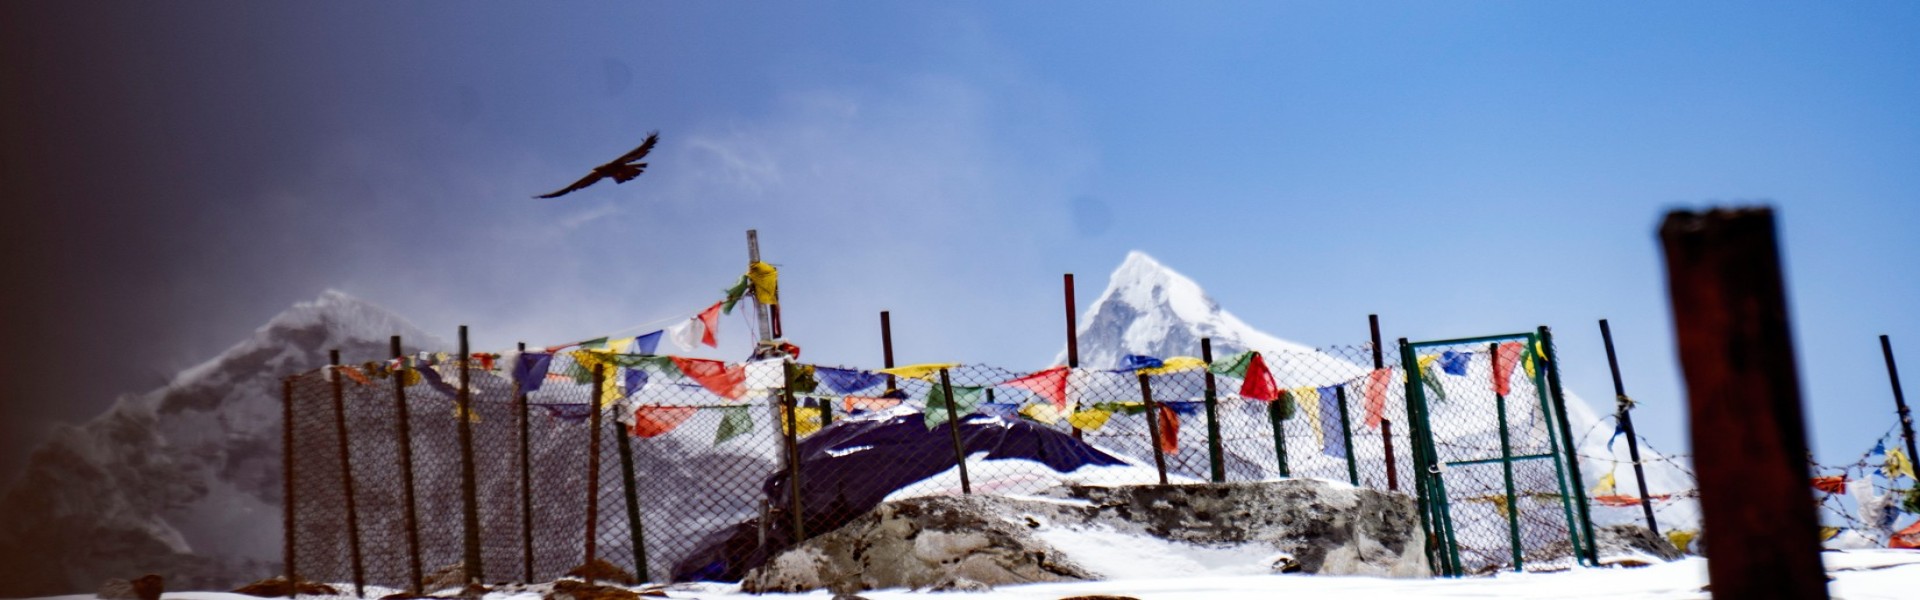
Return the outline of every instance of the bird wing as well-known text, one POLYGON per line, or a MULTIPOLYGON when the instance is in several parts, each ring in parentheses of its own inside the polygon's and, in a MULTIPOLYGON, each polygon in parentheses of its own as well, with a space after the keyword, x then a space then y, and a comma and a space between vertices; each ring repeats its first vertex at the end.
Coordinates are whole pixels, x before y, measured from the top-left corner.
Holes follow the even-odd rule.
POLYGON ((657 143, 659 136, 659 132, 655 131, 650 133, 640 146, 617 159, 609 164, 623 164, 632 162, 645 157, 653 148, 657 143))
POLYGON ((544 195, 536 196, 536 198, 547 199, 558 197, 586 187, 596 182, 604 177, 600 172, 596 171, 586 176, 563 189, 544 195))

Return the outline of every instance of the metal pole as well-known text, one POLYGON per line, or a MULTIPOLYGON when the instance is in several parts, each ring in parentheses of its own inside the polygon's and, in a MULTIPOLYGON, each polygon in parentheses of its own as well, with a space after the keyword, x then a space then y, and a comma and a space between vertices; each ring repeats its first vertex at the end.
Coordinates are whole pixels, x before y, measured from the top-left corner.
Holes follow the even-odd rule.
POLYGON ((1267 404, 1267 413, 1271 428, 1276 456, 1277 472, 1280 477, 1290 477, 1284 429, 1283 408, 1283 402, 1294 401, 1291 391, 1285 391, 1281 398, 1267 404))
MULTIPOLYGON (((1510 434, 1508 430, 1507 406, 1505 395, 1495 391, 1496 406, 1505 493, 1505 510, 1508 523, 1511 558, 1514 572, 1523 572, 1523 549, 1520 538, 1517 501, 1514 480, 1510 434)), ((1499 344, 1492 342, 1489 346, 1489 356, 1498 358, 1499 344)))
MULTIPOLYGON (((1066 272, 1063 278, 1066 325, 1067 365, 1069 369, 1069 379, 1071 379, 1071 370, 1079 368, 1079 361, 1077 339, 1077 322, 1074 275, 1066 272)), ((1070 426, 1070 435, 1075 439, 1080 441, 1083 437, 1083 433, 1079 428, 1070 426)))
POLYGON ((1630 412, 1633 407, 1633 402, 1625 392, 1608 321, 1602 318, 1599 323, 1611 373, 1617 403, 1616 414, 1622 430, 1628 441, 1630 458, 1638 487, 1641 504, 1648 529, 1656 535, 1660 533, 1646 480, 1638 446, 1638 442, 1630 412))
POLYGON ((948 417, 947 424, 950 430, 957 467, 961 479, 963 495, 971 495, 971 490, 969 473, 966 461, 966 453, 960 430, 956 406, 956 399, 953 394, 948 369, 940 369, 941 385, 945 400, 945 409, 948 417))
POLYGON ((471 424, 474 415, 471 397, 469 368, 470 356, 467 325, 460 325, 459 330, 459 395, 458 402, 461 413, 457 423, 461 456, 463 511, 464 547, 463 570, 467 584, 481 584, 484 580, 484 571, 481 556, 477 496, 477 475, 473 452, 473 434, 471 424))
POLYGON ((617 448, 620 454, 624 495, 634 562, 639 583, 649 581, 648 574, 649 569, 636 483, 631 438, 631 434, 620 429, 616 420, 615 427, 615 434, 618 441, 617 448))
MULTIPOLYGON (((516 382, 515 404, 519 439, 519 470, 521 501, 521 532, 523 556, 523 583, 534 583, 534 550, 531 513, 532 507, 530 456, 530 408, 524 388, 524 382, 516 382)), ((526 349, 526 343, 520 342, 517 348, 523 355, 526 349)), ((517 366, 510 364, 507 368, 517 370, 517 366)))
POLYGON ((1354 448, 1347 402, 1344 385, 1335 386, 1336 399, 1341 421, 1340 423, 1342 439, 1346 450, 1345 455, 1350 484, 1358 486, 1359 482, 1357 467, 1356 453, 1354 448))
POLYGON ((1217 401, 1215 376, 1210 368, 1213 361, 1210 338, 1202 338, 1201 343, 1202 360, 1210 366, 1204 373, 1204 396, 1208 427, 1209 462, 1212 481, 1216 483, 1225 482, 1225 474, 1220 425, 1217 410, 1217 401))
POLYGON ((588 458, 588 471, 585 484, 587 501, 584 546, 585 558, 581 575, 589 585, 594 584, 597 556, 597 532, 599 505, 599 493, 601 455, 600 448, 602 421, 601 410, 605 377, 605 364, 596 364, 592 370, 592 380, 588 458))
POLYGON ((1890 338, 1886 335, 1880 335, 1880 341, 1896 403, 1897 410, 1902 426, 1902 431, 1909 461, 1920 460, 1920 453, 1916 453, 1916 444, 1912 417, 1904 397, 1898 374, 1896 362, 1890 344, 1890 338))
MULTIPOLYGON (((1388 491, 1397 491, 1398 485, 1396 458, 1393 451, 1391 429, 1391 421, 1383 418, 1382 423, 1382 438, 1388 491)), ((1368 314, 1373 363, 1375 371, 1384 368, 1384 355, 1378 315, 1374 314, 1368 314)), ((1351 445, 1348 452, 1351 456, 1351 445)), ((1343 418, 1346 413, 1343 408, 1343 418)))
POLYGON ((390 336, 390 355, 397 363, 391 374, 393 382, 396 411, 396 429, 403 488, 404 519, 408 551, 409 581, 409 591, 417 595, 422 592, 423 574, 419 536, 417 500, 411 439, 410 414, 406 391, 405 371, 407 367, 403 359, 401 336, 390 336))
POLYGON ((1701 212, 1673 211, 1666 214, 1660 229, 1672 315, 1689 404, 1691 438, 1705 529, 1712 537, 1707 571, 1713 595, 1717 599, 1772 598, 1828 599, 1827 574, 1822 562, 1817 509, 1810 500, 1805 421, 1773 211, 1762 207, 1701 212))
MULTIPOLYGON (((1439 476, 1437 460, 1428 444, 1422 442, 1430 439, 1430 430, 1423 423, 1424 392, 1421 387, 1419 370, 1415 369, 1407 372, 1405 391, 1409 421, 1410 453, 1413 461, 1415 494, 1422 525, 1427 535, 1429 563, 1439 570, 1441 575, 1450 576, 1458 575, 1456 555, 1449 522, 1443 482, 1439 476)), ((1403 364, 1417 364, 1413 348, 1404 337, 1399 342, 1403 364)))
POLYGON ((1153 399, 1148 375, 1140 372, 1137 376, 1146 410, 1147 422, 1158 477, 1160 485, 1168 485, 1168 478, 1166 472, 1165 458, 1161 443, 1162 435, 1159 425, 1159 407, 1153 399))
POLYGON ((284 540, 283 555, 288 598, 297 597, 297 522, 296 515, 297 505, 294 451, 295 444, 292 403, 293 377, 283 378, 283 454, 284 540))
POLYGON ((1545 368, 1556 418, 1560 430, 1561 446, 1566 449, 1566 464, 1576 511, 1580 521, 1581 532, 1585 542, 1586 557, 1590 565, 1598 566, 1597 542, 1579 459, 1578 449, 1573 442, 1553 339, 1550 328, 1541 325, 1538 329, 1538 339, 1545 351, 1545 368))
MULTIPOLYGON (((798 443, 798 434, 797 405, 790 385, 782 385, 781 392, 785 410, 786 432, 786 460, 789 478, 790 501, 789 510, 792 520, 793 544, 797 545, 805 540, 805 520, 803 499, 801 489, 802 484, 798 443)), ((793 378, 793 362, 783 362, 784 381, 791 382, 793 378)))
POLYGON ((350 457, 351 451, 345 418, 344 401, 344 388, 339 371, 340 365, 340 353, 337 348, 329 351, 329 379, 336 436, 339 447, 339 463, 341 470, 341 484, 345 500, 352 573, 356 597, 365 597, 365 579, 354 482, 350 457))
MULTIPOLYGON (((884 368, 890 369, 895 366, 892 342, 889 311, 881 311, 880 315, 881 331, 883 350, 883 362, 884 368)), ((886 374, 887 391, 893 391, 897 389, 897 382, 894 375, 886 374)))

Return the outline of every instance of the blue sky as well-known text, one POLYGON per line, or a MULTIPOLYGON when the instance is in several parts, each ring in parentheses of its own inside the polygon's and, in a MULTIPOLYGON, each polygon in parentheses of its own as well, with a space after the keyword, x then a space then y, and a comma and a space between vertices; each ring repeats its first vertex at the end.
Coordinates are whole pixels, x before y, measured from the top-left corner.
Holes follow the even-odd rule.
POLYGON ((97 414, 115 394, 151 389, 167 374, 217 354, 289 304, 335 287, 389 307, 436 332, 471 324, 480 347, 567 341, 698 310, 743 269, 743 230, 759 228, 769 259, 782 265, 788 334, 821 362, 877 364, 877 311, 893 310, 900 358, 1041 366, 1060 348, 1059 274, 1077 272, 1087 302, 1129 249, 1142 249, 1200 282, 1225 307, 1272 334, 1317 346, 1364 342, 1367 312, 1381 313, 1388 336, 1433 339, 1555 326, 1573 390, 1605 399, 1608 382, 1595 319, 1611 318, 1643 432, 1671 452, 1686 442, 1655 223, 1667 209, 1762 201, 1778 207, 1813 443, 1822 462, 1850 461, 1895 421, 1875 336, 1889 333, 1919 374, 1920 242, 1920 7, 1907 3, 1790 4, 1268 3, 926 3, 446 5, 8 5, 5 26, 6 173, 21 231, 6 240, 8 280, 33 282, 11 299, 37 318, 6 323, 6 337, 37 351, 10 365, 8 434, 97 414), (530 200, 632 146, 651 128, 664 134, 646 177, 549 201, 530 200), (78 361, 110 338, 119 361, 106 370, 78 361))

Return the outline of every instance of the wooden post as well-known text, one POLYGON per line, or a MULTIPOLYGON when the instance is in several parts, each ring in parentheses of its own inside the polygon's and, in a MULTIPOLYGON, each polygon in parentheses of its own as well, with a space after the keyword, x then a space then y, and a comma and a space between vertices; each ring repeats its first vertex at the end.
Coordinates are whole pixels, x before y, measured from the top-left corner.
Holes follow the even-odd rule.
POLYGON ((1907 455, 1909 461, 1920 460, 1920 454, 1916 454, 1916 444, 1912 417, 1904 398, 1895 360, 1891 349, 1889 336, 1881 334, 1880 341, 1892 388, 1898 414, 1901 424, 1907 455))
POLYGON ((963 495, 970 495, 971 491, 970 480, 966 459, 965 447, 960 430, 955 398, 953 393, 948 370, 944 368, 940 370, 942 391, 945 399, 945 408, 948 418, 947 423, 950 430, 956 462, 956 467, 961 479, 963 495))
POLYGON ((1828 599, 1815 506, 1812 498, 1798 376, 1772 210, 1766 207, 1698 212, 1670 211, 1660 228, 1678 348, 1688 396, 1691 434, 1705 530, 1713 549, 1706 567, 1715 599, 1773 598, 1828 599))
MULTIPOLYGON (((1391 421, 1383 418, 1381 422, 1381 427, 1387 486, 1388 491, 1397 491, 1398 485, 1396 459, 1393 449, 1391 421)), ((1378 314, 1368 314, 1374 370, 1384 369, 1384 356, 1378 314)), ((1350 446, 1349 453, 1353 452, 1350 446)))
POLYGON ((341 471, 341 486, 344 494, 352 574, 356 597, 365 597, 365 579, 354 482, 350 455, 351 451, 348 430, 345 420, 344 399, 344 387, 339 370, 341 365, 339 349, 333 349, 329 351, 330 366, 328 370, 336 437, 339 448, 338 458, 341 471))
POLYGON ((793 363, 787 360, 783 365, 783 383, 781 391, 784 406, 786 465, 788 470, 790 498, 789 510, 793 535, 792 544, 797 545, 805 540, 805 519, 803 497, 801 489, 802 481, 798 435, 797 403, 790 384, 794 380, 793 363))
POLYGON ((602 423, 602 407, 605 378, 605 365, 601 364, 593 366, 590 408, 588 467, 585 488, 587 502, 584 547, 585 558, 582 571, 583 579, 590 585, 594 583, 595 564, 597 559, 597 531, 600 493, 599 489, 601 456, 600 447, 602 423))
MULTIPOLYGON (((519 438, 519 470, 521 501, 521 532, 523 556, 523 583, 534 583, 534 550, 531 513, 532 507, 530 456, 530 410, 523 382, 515 381, 515 405, 519 438)), ((517 349, 524 355, 526 348, 526 343, 520 342, 517 349)), ((517 372, 517 365, 508 365, 504 367, 517 372)), ((516 361, 523 360, 517 356, 516 361)))
POLYGON ((619 427, 616 419, 613 430, 618 442, 617 446, 621 461, 623 489, 629 528, 630 540, 637 579, 641 582, 650 581, 648 574, 649 569, 638 497, 631 438, 632 434, 619 427))
MULTIPOLYGON (((760 342, 767 342, 779 336, 768 306, 760 304, 756 296, 753 302, 758 323, 758 334, 760 342)), ((757 235, 757 230, 749 229, 747 235, 750 264, 761 262, 760 252, 757 235)))
POLYGON ((1657 536, 1660 534, 1638 447, 1638 442, 1631 416, 1632 401, 1625 392, 1608 321, 1602 318, 1599 323, 1611 373, 1614 390, 1616 394, 1616 417, 1627 440, 1632 465, 1639 491, 1644 516, 1648 529, 1657 536))
POLYGON ((1208 443, 1211 480, 1215 483, 1225 482, 1225 474, 1220 424, 1218 419, 1216 382, 1211 367, 1213 361, 1210 338, 1201 338, 1201 358, 1209 366, 1204 372, 1204 401, 1208 424, 1208 443))
POLYGON ((467 325, 460 325, 459 330, 459 373, 458 404, 460 411, 457 427, 461 456, 463 508, 463 569, 466 584, 481 584, 484 580, 483 562, 481 557, 477 494, 477 475, 473 449, 472 422, 474 415, 471 398, 469 366, 470 356, 467 325))
POLYGON ((283 461, 284 537, 283 556, 288 598, 297 597, 297 504, 294 449, 295 445, 292 404, 293 400, 293 377, 283 378, 283 461))
POLYGON ((416 595, 421 594, 424 578, 419 537, 418 514, 410 424, 410 412, 407 399, 405 371, 407 367, 403 358, 401 335, 390 336, 390 355, 397 365, 391 372, 396 410, 396 430, 403 489, 404 521, 408 551, 409 581, 409 591, 416 595))
MULTIPOLYGON (((1073 273, 1066 273, 1063 277, 1066 325, 1067 363, 1069 370, 1069 380, 1071 380, 1071 371, 1078 368, 1079 362, 1077 340, 1077 320, 1074 277, 1073 273)), ((1083 433, 1079 428, 1071 426, 1071 420, 1069 419, 1070 436, 1079 441, 1083 438, 1083 433)))
POLYGON ((1150 439, 1160 485, 1168 484, 1164 452, 1161 445, 1162 433, 1159 426, 1159 418, 1158 407, 1153 399, 1148 375, 1140 372, 1137 376, 1145 407, 1150 439))

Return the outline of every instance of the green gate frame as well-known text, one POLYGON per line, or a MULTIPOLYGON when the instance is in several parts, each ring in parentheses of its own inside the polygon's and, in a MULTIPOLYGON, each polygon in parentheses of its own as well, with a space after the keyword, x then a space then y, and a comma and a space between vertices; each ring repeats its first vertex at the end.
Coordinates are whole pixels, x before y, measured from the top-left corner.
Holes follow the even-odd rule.
POLYGON ((1552 459, 1571 546, 1577 562, 1591 565, 1593 530, 1576 459, 1564 412, 1564 400, 1550 331, 1543 326, 1534 332, 1416 342, 1399 339, 1408 415, 1411 425, 1412 453, 1415 470, 1415 491, 1421 522, 1429 540, 1427 556, 1437 575, 1452 577, 1464 575, 1444 478, 1444 467, 1500 463, 1504 470, 1509 534, 1515 572, 1523 570, 1523 551, 1520 539, 1517 501, 1513 480, 1514 461, 1552 459), (1549 453, 1520 456, 1512 456, 1506 419, 1506 397, 1496 394, 1502 455, 1494 457, 1439 463, 1421 371, 1417 366, 1418 348, 1475 344, 1497 344, 1503 341, 1523 341, 1527 351, 1542 359, 1546 368, 1536 370, 1532 378, 1548 432, 1549 453))

